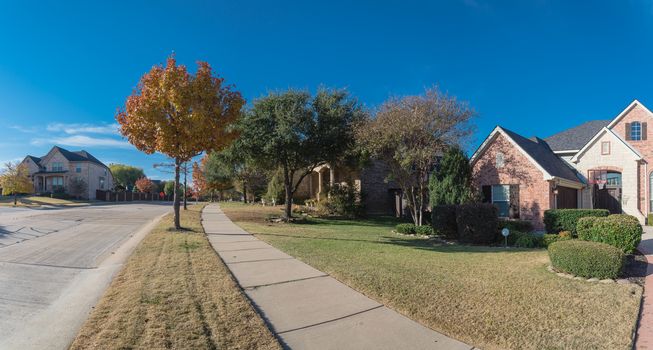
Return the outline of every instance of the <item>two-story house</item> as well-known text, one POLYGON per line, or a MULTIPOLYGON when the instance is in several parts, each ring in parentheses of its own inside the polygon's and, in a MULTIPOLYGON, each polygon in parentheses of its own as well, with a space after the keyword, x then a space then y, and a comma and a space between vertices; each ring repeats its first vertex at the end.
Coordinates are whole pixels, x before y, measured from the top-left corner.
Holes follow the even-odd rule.
POLYGON ((648 137, 647 121, 653 121, 653 113, 636 99, 613 119, 590 121, 543 139, 535 137, 527 138, 499 126, 494 129, 471 158, 475 185, 481 190, 485 201, 493 203, 498 207, 501 216, 531 220, 539 230, 543 228, 543 214, 545 210, 555 208, 606 208, 612 213, 626 213, 636 217, 643 224, 648 214, 653 212, 653 164, 650 169, 648 164, 653 162, 653 137, 648 137))
POLYGON ((45 156, 40 157, 28 156, 21 162, 28 167, 30 176, 33 182, 34 190, 36 194, 59 192, 66 192, 71 181, 76 178, 81 178, 86 184, 86 194, 81 196, 88 199, 95 199, 96 190, 109 190, 113 188, 113 177, 109 168, 96 158, 86 151, 80 151, 72 152, 55 145, 45 156))

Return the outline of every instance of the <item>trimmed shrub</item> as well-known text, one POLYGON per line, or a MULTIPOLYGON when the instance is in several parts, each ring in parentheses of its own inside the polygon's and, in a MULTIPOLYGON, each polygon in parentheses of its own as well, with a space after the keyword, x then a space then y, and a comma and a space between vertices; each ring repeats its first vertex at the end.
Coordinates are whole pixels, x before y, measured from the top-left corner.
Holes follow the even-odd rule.
POLYGON ((543 237, 531 234, 525 233, 527 234, 522 234, 518 236, 516 240, 514 245, 517 247, 526 248, 537 248, 543 246, 543 237))
POLYGON ((415 226, 415 233, 418 235, 431 235, 434 233, 432 227, 428 225, 424 225, 420 226, 415 226))
POLYGON ((512 220, 500 219, 498 229, 501 230, 504 228, 508 228, 512 234, 513 231, 526 232, 532 232, 534 228, 533 229, 533 225, 530 221, 522 220, 512 220))
POLYGON ((543 234, 541 243, 543 247, 547 247, 554 242, 568 240, 572 239, 571 234, 569 231, 563 231, 558 234, 543 234))
POLYGON ((416 232, 416 226, 413 224, 407 223, 404 223, 396 225, 395 229, 397 233, 404 234, 415 234, 416 232))
POLYGON ((351 186, 342 186, 338 185, 332 187, 329 191, 329 196, 317 203, 317 215, 322 216, 332 216, 350 218, 355 218, 363 216, 364 212, 363 202, 361 198, 361 194, 354 188, 351 186))
POLYGON ((619 276, 623 268, 625 260, 625 256, 622 251, 617 248, 603 243, 574 240, 553 242, 548 248, 549 255, 552 265, 556 270, 587 278, 613 279, 619 276))
POLYGON ((553 233, 558 233, 562 231, 570 231, 574 237, 576 235, 576 229, 578 220, 583 217, 587 217, 591 216, 596 217, 605 217, 609 215, 609 211, 604 209, 552 209, 544 211, 544 223, 546 228, 546 232, 553 233))
POLYGON ((617 248, 626 253, 632 253, 640 243, 643 230, 639 222, 634 216, 623 214, 617 214, 602 218, 589 219, 585 218, 579 221, 579 240, 598 242, 608 244, 617 248))
POLYGON ((465 243, 482 244, 486 244, 496 242, 498 233, 498 213, 497 209, 494 205, 485 203, 477 203, 475 204, 467 204, 458 206, 456 210, 456 219, 460 241, 465 243))
POLYGON ((438 234, 443 235, 447 238, 454 239, 458 238, 458 235, 456 219, 456 205, 437 205, 432 208, 432 223, 433 231, 438 234))

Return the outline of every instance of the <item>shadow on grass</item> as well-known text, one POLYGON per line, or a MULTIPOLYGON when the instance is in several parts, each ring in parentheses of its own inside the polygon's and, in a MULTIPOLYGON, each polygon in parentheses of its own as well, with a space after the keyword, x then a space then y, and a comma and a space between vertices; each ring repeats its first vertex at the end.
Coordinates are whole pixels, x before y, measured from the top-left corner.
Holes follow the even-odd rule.
POLYGON ((294 225, 314 225, 337 226, 359 226, 363 227, 378 226, 392 227, 400 223, 406 222, 393 217, 383 216, 378 217, 373 217, 362 219, 333 218, 316 218, 310 217, 290 223, 294 225))
POLYGON ((398 238, 383 236, 376 240, 370 240, 350 238, 324 237, 299 235, 295 235, 272 233, 255 233, 258 235, 266 236, 290 238, 308 240, 313 240, 336 241, 362 243, 370 244, 389 245, 416 249, 436 252, 451 253, 458 253, 462 252, 473 253, 489 253, 512 252, 526 252, 538 250, 539 249, 515 248, 511 247, 506 249, 506 248, 495 246, 481 246, 458 244, 448 244, 428 239, 398 238))

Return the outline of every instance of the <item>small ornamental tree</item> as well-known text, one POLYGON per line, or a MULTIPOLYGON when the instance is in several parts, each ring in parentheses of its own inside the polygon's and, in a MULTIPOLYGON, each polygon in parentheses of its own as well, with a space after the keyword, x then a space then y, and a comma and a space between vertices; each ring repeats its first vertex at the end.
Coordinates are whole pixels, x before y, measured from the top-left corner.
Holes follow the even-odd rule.
POLYGON ((280 169, 283 179, 285 198, 284 218, 288 221, 292 215, 291 207, 293 195, 303 179, 313 171, 317 166, 326 162, 335 163, 342 160, 354 146, 354 125, 366 117, 360 105, 345 91, 321 89, 313 98, 308 92, 291 90, 281 93, 273 93, 254 102, 253 106, 238 124, 241 133, 240 146, 260 169, 280 169))
POLYGON ((431 206, 444 205, 457 205, 471 202, 474 198, 474 192, 472 186, 472 171, 469 160, 463 150, 456 146, 453 146, 448 148, 440 162, 438 169, 431 176, 429 185, 431 206))
POLYGON ((192 167, 192 171, 193 193, 197 201, 200 197, 208 192, 208 188, 204 172, 201 166, 197 162, 193 162, 192 167))
POLYGON ((135 185, 138 191, 144 193, 151 193, 154 186, 153 182, 149 179, 146 177, 142 177, 135 182, 135 185))
POLYGON ((380 159, 387 163, 390 169, 390 179, 395 181, 400 187, 415 225, 421 226, 423 222, 423 214, 428 204, 428 188, 429 176, 434 170, 439 156, 451 145, 459 144, 461 140, 471 134, 473 130, 469 122, 476 113, 466 105, 434 88, 426 90, 423 95, 400 98, 393 98, 383 103, 375 118, 357 128, 357 135, 360 142, 373 158, 380 159))
POLYGON ((68 192, 76 198, 79 199, 88 191, 88 186, 85 180, 81 177, 72 177, 69 181, 68 188, 68 192))
POLYGON ((126 106, 117 113, 116 119, 120 125, 120 132, 138 149, 148 154, 160 152, 174 160, 174 225, 176 229, 181 229, 179 216, 180 202, 179 183, 181 165, 204 151, 219 151, 229 144, 235 137, 228 127, 238 116, 244 102, 240 94, 224 83, 223 79, 215 76, 209 64, 205 62, 198 62, 198 68, 195 74, 191 74, 184 65, 177 65, 175 57, 169 57, 166 66, 155 66, 143 76, 133 94, 127 98, 126 106))
POLYGON ((17 205, 17 195, 20 193, 28 193, 32 192, 33 184, 29 177, 29 169, 25 164, 8 162, 6 163, 2 173, 0 175, 0 186, 2 189, 2 195, 13 195, 14 199, 14 205, 17 205))
POLYGON ((114 179, 114 183, 121 186, 125 189, 133 189, 137 180, 145 176, 143 169, 136 167, 128 165, 120 164, 110 164, 109 167, 114 179))

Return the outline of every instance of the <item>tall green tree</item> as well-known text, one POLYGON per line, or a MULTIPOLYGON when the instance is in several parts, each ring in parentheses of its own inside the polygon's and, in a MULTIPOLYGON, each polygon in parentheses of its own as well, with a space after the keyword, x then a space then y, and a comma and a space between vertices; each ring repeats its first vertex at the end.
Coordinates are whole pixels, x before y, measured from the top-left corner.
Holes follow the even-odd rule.
POLYGON ((280 93, 272 93, 255 101, 238 125, 241 134, 240 145, 258 167, 270 169, 280 169, 283 178, 285 197, 284 217, 288 220, 292 217, 292 197, 302 180, 319 165, 325 162, 335 163, 341 160, 355 145, 354 125, 364 119, 366 115, 360 105, 345 90, 330 90, 321 88, 314 97, 309 92, 292 90, 280 93))
POLYGON ((180 197, 179 192, 180 174, 182 165, 203 152, 219 151, 232 142, 236 135, 229 131, 229 125, 237 119, 244 102, 239 92, 233 90, 233 86, 225 84, 223 79, 214 75, 213 70, 207 62, 198 62, 198 68, 195 74, 189 73, 185 65, 178 65, 174 57, 169 57, 165 66, 154 66, 149 72, 142 76, 132 95, 128 97, 124 108, 117 113, 116 119, 120 125, 120 132, 138 149, 148 154, 158 152, 166 155, 174 160, 174 227, 180 230, 180 197))
POLYGON ((391 99, 383 103, 375 118, 357 127, 357 134, 360 142, 373 158, 382 159, 390 167, 390 178, 398 184, 406 200, 408 209, 415 224, 419 226, 423 224, 423 214, 428 205, 428 189, 429 175, 434 171, 438 157, 451 145, 458 144, 474 131, 470 122, 475 113, 468 105, 433 88, 427 90, 422 95, 391 99))
POLYGON ((141 178, 146 177, 142 168, 141 168, 123 164, 110 164, 109 168, 113 176, 115 183, 127 189, 133 189, 137 180, 141 178))
POLYGON ((474 199, 474 193, 472 185, 472 170, 467 156, 461 147, 453 146, 448 148, 441 160, 438 169, 431 176, 429 185, 431 206, 442 205, 455 205, 467 203, 474 199))
POLYGON ((30 193, 33 189, 33 184, 29 176, 29 170, 26 164, 15 162, 15 163, 9 162, 5 164, 4 168, 0 174, 0 187, 2 190, 2 195, 13 195, 14 202, 14 206, 17 205, 17 197, 19 193, 30 193))
POLYGON ((267 180, 266 172, 254 162, 242 144, 243 138, 234 141, 234 143, 222 151, 209 154, 205 164, 205 175, 210 183, 231 183, 235 189, 243 193, 243 201, 247 203, 249 197, 255 198, 265 187, 267 180))

